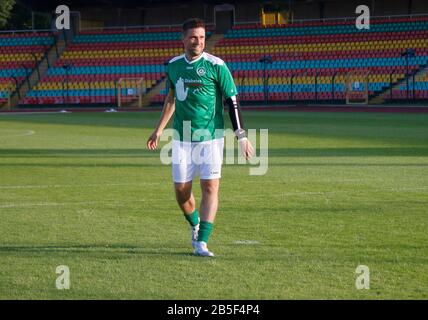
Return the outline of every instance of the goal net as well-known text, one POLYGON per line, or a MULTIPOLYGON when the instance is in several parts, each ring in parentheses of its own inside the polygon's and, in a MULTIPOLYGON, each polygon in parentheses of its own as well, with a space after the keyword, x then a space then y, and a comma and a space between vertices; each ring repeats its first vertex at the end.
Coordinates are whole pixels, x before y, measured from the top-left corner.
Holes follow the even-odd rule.
POLYGON ((142 108, 143 96, 145 92, 145 87, 144 78, 120 78, 117 83, 117 95, 118 95, 117 99, 118 107, 137 107, 142 108))
POLYGON ((370 70, 354 70, 347 73, 346 80, 346 104, 368 104, 369 94, 369 78, 370 70))

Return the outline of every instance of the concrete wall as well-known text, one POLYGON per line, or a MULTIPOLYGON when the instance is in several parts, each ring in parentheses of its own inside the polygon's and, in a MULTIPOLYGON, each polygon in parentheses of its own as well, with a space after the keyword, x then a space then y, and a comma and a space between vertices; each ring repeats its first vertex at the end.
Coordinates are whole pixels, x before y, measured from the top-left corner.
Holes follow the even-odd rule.
POLYGON ((260 21, 261 9, 261 5, 257 3, 239 3, 235 5, 235 18, 236 22, 237 22, 260 21))
MULTIPOLYGON (((306 3, 294 3, 294 19, 320 19, 323 13, 325 18, 330 18, 351 17, 356 16, 355 10, 358 5, 366 5, 370 8, 372 16, 395 15, 405 15, 409 14, 409 0, 349 0, 345 1, 341 0, 327 0, 324 5, 324 9, 321 10, 320 4, 316 2, 306 3)), ((428 14, 428 0, 411 0, 411 14, 428 14)))
POLYGON ((426 0, 413 0, 412 7, 412 11, 413 13, 422 14, 428 14, 428 1, 426 0))
MULTIPOLYGON (((82 20, 96 22, 95 24, 99 25, 100 21, 104 21, 104 26, 147 25, 173 25, 180 24, 185 20, 192 17, 199 17, 204 19, 208 23, 214 23, 214 4, 204 4, 200 1, 193 1, 178 2, 173 5, 160 5, 157 7, 145 8, 143 4, 134 8, 125 8, 121 9, 107 6, 99 7, 90 7, 72 8, 81 12, 82 20)), ((428 0, 326 0, 322 5, 316 0, 309 2, 295 2, 293 6, 294 14, 294 19, 314 19, 327 18, 356 17, 355 10, 358 5, 363 4, 370 6, 372 16, 385 15, 393 15, 408 14, 409 8, 409 1, 411 1, 411 13, 428 14, 428 0)), ((235 21, 239 22, 260 21, 261 5, 259 1, 253 0, 249 0, 245 2, 236 0, 227 0, 218 3, 228 3, 235 6, 235 21)), ((284 0, 284 4, 289 1, 284 0)))

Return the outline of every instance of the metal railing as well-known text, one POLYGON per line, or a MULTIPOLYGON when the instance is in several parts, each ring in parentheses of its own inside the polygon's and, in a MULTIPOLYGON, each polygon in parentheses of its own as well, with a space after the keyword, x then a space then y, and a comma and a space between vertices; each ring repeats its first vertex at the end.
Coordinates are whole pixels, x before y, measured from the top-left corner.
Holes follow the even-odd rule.
POLYGON ((13 35, 15 34, 24 33, 36 33, 34 34, 40 33, 57 31, 58 30, 46 29, 27 29, 25 30, 6 30, 0 31, 0 34, 9 34, 9 33, 13 35))
MULTIPOLYGON (((317 102, 328 102, 332 103, 341 102, 345 101, 342 95, 346 92, 342 89, 335 89, 338 85, 342 84, 345 89, 346 84, 342 80, 338 80, 339 77, 343 77, 346 73, 341 71, 337 71, 331 74, 323 73, 321 69, 317 69, 313 71, 295 71, 290 70, 290 72, 279 77, 284 77, 288 80, 281 83, 289 88, 289 95, 288 102, 294 103, 301 100, 296 95, 302 92, 295 88, 302 83, 297 83, 300 78, 310 78, 310 81, 305 85, 310 85, 311 89, 305 93, 313 94, 313 98, 310 98, 311 101, 317 102), (324 91, 321 89, 323 85, 329 85, 332 89, 326 92, 331 94, 330 100, 322 96, 324 91), (319 82, 321 78, 324 78, 323 82, 319 82), (328 83, 324 81, 327 79, 328 83)), ((243 96, 242 101, 248 101, 246 95, 252 91, 247 87, 250 83, 249 79, 254 78, 258 79, 264 88, 262 92, 264 95, 263 100, 267 106, 272 102, 271 95, 271 87, 277 85, 268 80, 273 76, 268 73, 265 75, 261 74, 255 77, 251 77, 244 73, 237 82, 239 88, 238 90, 243 96)))
MULTIPOLYGON (((292 23, 311 22, 330 22, 341 21, 346 22, 351 21, 355 21, 356 17, 357 16, 353 16, 351 17, 339 17, 333 18, 311 19, 295 19, 291 21, 292 23)), ((394 20, 392 19, 407 18, 424 17, 428 18, 428 14, 411 14, 409 15, 393 15, 371 16, 369 20, 374 21, 383 19, 394 20)))
MULTIPOLYGON (((123 31, 135 29, 141 29, 149 31, 150 29, 167 28, 172 30, 173 29, 181 29, 182 25, 183 24, 171 24, 167 25, 141 25, 125 26, 121 26, 99 27, 93 27, 81 28, 80 31, 93 31, 102 30, 100 31, 107 30, 123 30, 123 31)), ((209 31, 211 27, 215 27, 215 23, 208 23, 206 24, 205 25, 209 31)))
MULTIPOLYGON (((342 17, 330 18, 308 19, 290 19, 290 24, 298 23, 315 22, 339 22, 341 21, 346 22, 351 21, 355 21, 356 15, 352 17, 342 17)), ((417 18, 419 17, 428 19, 428 13, 426 14, 421 14, 399 15, 390 15, 372 16, 370 17, 371 21, 375 20, 374 21, 382 19, 386 19, 390 20, 402 18, 417 18)), ((262 24, 261 20, 257 20, 255 21, 241 21, 235 22, 235 25, 241 25, 262 24)), ((284 25, 283 23, 279 25, 284 25)))
MULTIPOLYGON (((79 31, 104 30, 113 30, 142 29, 147 30, 159 28, 167 28, 172 29, 177 28, 181 28, 181 24, 162 24, 158 25, 142 25, 122 26, 100 27, 93 27, 81 28, 81 26, 79 31)), ((351 17, 324 18, 316 19, 294 19, 290 20, 290 23, 320 22, 349 21, 355 21, 356 16, 351 17)), ((424 14, 389 15, 371 16, 370 18, 371 20, 384 19, 388 19, 390 20, 402 18, 417 18, 419 17, 428 19, 428 13, 424 14)), ((12 30, 0 31, 0 34, 5 34, 9 33, 13 34, 18 33, 31 33, 54 32, 58 32, 58 29, 28 29, 24 30, 12 30)), ((235 25, 242 25, 261 24, 261 20, 252 20, 248 21, 235 21, 235 25)), ((215 27, 215 23, 207 23, 206 25, 208 28, 215 27)))

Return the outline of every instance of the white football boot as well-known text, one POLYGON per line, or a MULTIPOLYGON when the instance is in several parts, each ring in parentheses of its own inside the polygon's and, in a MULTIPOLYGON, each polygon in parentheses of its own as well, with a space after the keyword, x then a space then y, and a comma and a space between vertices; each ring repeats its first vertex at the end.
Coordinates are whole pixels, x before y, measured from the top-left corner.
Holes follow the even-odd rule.
POLYGON ((195 241, 195 247, 194 254, 198 256, 211 257, 215 256, 214 255, 213 253, 208 250, 207 245, 205 242, 201 241, 195 241))

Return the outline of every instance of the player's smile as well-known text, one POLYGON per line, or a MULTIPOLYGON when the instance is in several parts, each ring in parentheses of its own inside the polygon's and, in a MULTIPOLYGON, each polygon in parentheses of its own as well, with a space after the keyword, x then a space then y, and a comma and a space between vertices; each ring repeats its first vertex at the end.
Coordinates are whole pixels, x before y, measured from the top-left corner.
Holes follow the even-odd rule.
POLYGON ((203 28, 194 28, 187 31, 183 38, 183 42, 187 58, 190 60, 196 59, 203 52, 205 45, 205 29, 203 28))

